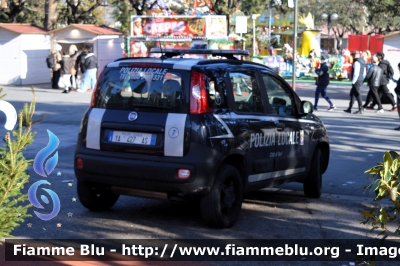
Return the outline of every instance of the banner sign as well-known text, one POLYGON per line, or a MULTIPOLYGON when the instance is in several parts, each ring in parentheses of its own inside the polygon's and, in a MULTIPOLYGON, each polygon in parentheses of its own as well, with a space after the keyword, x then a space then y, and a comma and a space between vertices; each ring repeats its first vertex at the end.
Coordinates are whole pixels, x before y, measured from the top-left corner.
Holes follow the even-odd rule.
POLYGON ((220 38, 227 38, 227 25, 226 16, 214 15, 210 16, 135 16, 131 16, 131 37, 159 37, 172 36, 187 37, 220 38))

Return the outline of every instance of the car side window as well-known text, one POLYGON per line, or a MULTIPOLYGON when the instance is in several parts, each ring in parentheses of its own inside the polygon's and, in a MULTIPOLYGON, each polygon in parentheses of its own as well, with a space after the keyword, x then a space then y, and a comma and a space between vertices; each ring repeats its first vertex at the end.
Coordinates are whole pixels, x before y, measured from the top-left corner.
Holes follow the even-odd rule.
POLYGON ((273 77, 267 73, 261 73, 264 83, 267 94, 268 94, 268 98, 271 111, 271 114, 288 115, 294 115, 294 100, 292 92, 279 80, 273 77))
POLYGON ((206 91, 208 100, 208 104, 212 109, 227 108, 226 92, 225 83, 223 80, 217 79, 208 79, 206 82, 206 91))
POLYGON ((260 91, 260 87, 257 81, 255 72, 236 71, 238 72, 231 72, 230 77, 234 99, 235 104, 234 109, 237 112, 249 112, 264 113, 260 91))

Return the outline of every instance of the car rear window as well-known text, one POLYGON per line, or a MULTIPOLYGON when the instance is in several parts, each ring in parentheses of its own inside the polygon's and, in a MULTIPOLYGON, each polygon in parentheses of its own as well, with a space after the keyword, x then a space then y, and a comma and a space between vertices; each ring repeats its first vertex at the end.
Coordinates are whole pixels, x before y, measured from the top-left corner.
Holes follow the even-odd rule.
POLYGON ((147 68, 133 67, 110 67, 105 69, 99 84, 99 89, 95 103, 96 107, 100 107, 109 109, 124 110, 132 110, 133 108, 164 109, 173 112, 180 112, 184 103, 183 99, 184 91, 182 84, 184 83, 183 80, 184 71, 165 68, 157 68, 151 67, 147 68))

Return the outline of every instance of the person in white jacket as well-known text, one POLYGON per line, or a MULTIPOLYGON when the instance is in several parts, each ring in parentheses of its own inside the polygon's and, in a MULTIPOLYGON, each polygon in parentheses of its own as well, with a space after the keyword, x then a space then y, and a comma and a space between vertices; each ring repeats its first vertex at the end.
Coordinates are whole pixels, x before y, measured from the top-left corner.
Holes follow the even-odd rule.
POLYGON ((364 60, 361 56, 360 52, 356 51, 354 54, 355 61, 354 61, 352 69, 352 87, 350 91, 350 100, 349 107, 343 111, 351 114, 351 110, 354 103, 354 99, 356 99, 358 103, 358 107, 359 107, 358 111, 353 112, 353 114, 363 114, 363 107, 361 94, 360 90, 366 75, 365 61, 364 60))

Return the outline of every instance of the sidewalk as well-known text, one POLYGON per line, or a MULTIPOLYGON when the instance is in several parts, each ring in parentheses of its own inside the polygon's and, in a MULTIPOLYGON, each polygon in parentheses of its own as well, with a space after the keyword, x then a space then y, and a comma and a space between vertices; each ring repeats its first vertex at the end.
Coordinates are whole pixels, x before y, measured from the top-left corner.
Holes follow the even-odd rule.
MULTIPOLYGON (((233 238, 276 239, 310 239, 370 239, 376 237, 376 233, 368 233, 370 227, 359 223, 362 219, 360 212, 373 204, 373 198, 369 195, 363 197, 323 193, 321 199, 308 199, 304 197, 302 192, 276 188, 271 188, 246 195, 240 220, 233 228, 222 230, 206 228, 199 223, 192 226, 193 221, 189 218, 188 222, 183 222, 189 230, 193 229, 200 233, 206 233, 202 237, 208 238, 227 239, 233 238), (268 213, 269 217, 264 221, 258 220, 268 213), (254 213, 263 211, 261 216, 254 213)), ((75 266, 88 265, 133 265, 137 266, 156 265, 175 265, 179 266, 188 265, 196 266, 201 265, 278 265, 305 265, 309 266, 313 265, 352 265, 353 261, 341 262, 336 261, 328 262, 308 261, 288 262, 280 261, 250 262, 200 262, 156 261, 110 261, 69 261, 51 262, 39 261, 23 262, 4 262, 5 251, 3 244, 0 248, 0 264, 7 266, 37 266, 41 265, 52 266, 71 265, 75 266)), ((174 234, 176 230, 168 226, 177 223, 166 218, 164 225, 170 229, 172 235, 168 238, 175 239, 174 234)), ((154 227, 154 221, 146 219, 148 224, 152 227, 156 237, 159 231, 165 229, 164 226, 154 227)), ((84 219, 80 219, 77 224, 84 227, 83 222, 92 223, 89 216, 84 219)), ((396 265, 389 262, 382 262, 377 265, 396 265)), ((192 234, 189 236, 183 234, 183 238, 199 237, 192 234)), ((75 230, 78 236, 85 228, 75 230)), ((72 237, 65 234, 53 237, 72 237)), ((112 252, 111 256, 115 258, 121 257, 112 252)), ((114 222, 114 227, 119 228, 119 223, 114 222)), ((116 238, 111 234, 107 234, 111 238, 116 238)), ((179 220, 185 216, 175 218, 179 220)), ((184 207, 181 212, 187 211, 184 207)), ((142 222, 137 219, 137 223, 142 222)), ((87 232, 89 238, 90 232, 87 232)))

